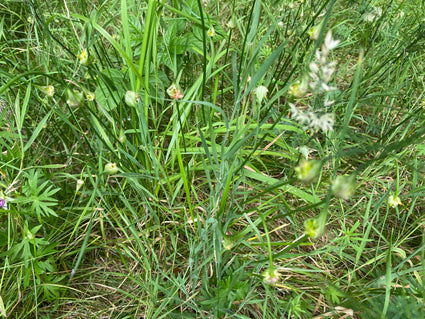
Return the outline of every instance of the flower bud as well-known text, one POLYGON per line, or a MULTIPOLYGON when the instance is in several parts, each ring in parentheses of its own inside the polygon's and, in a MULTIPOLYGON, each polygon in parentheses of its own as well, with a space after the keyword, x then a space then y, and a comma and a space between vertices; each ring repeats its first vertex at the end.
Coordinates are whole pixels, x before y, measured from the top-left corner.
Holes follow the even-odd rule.
POLYGON ((41 92, 45 94, 49 97, 53 97, 54 95, 54 91, 55 93, 54 86, 52 85, 48 85, 50 86, 42 86, 38 87, 41 92))
POLYGON ((233 248, 234 244, 234 243, 230 238, 226 237, 225 237, 222 242, 223 246, 226 250, 231 250, 233 248))
POLYGON ((140 95, 137 93, 133 91, 127 91, 125 95, 125 103, 129 106, 136 107, 138 103, 140 100, 140 95))
POLYGON ((84 97, 83 93, 75 90, 72 90, 68 89, 67 92, 68 98, 66 102, 71 107, 76 107, 80 106, 83 102, 84 101, 84 97))
POLYGON ((311 238, 315 239, 319 237, 323 234, 325 227, 325 219, 317 218, 311 218, 304 221, 304 231, 305 235, 311 238))
POLYGON ((117 163, 109 163, 105 165, 104 169, 104 173, 107 175, 112 175, 117 173, 119 169, 118 168, 116 164, 117 163))
POLYGON ((83 186, 84 182, 83 180, 78 179, 76 183, 76 192, 78 192, 81 188, 83 186))
POLYGON ((280 277, 280 273, 276 270, 272 268, 270 268, 265 271, 264 271, 262 275, 263 277, 263 282, 271 286, 276 286, 277 282, 278 282, 280 277))
POLYGON ((29 230, 27 228, 26 232, 26 236, 28 240, 33 240, 35 237, 33 233, 29 230))
POLYGON ((215 29, 212 27, 211 26, 207 32, 207 35, 210 37, 214 37, 216 34, 215 29))
POLYGON ((83 49, 81 53, 77 55, 77 57, 82 65, 88 65, 89 63, 89 57, 87 49, 83 49))
POLYGON ((258 102, 261 103, 266 96, 268 92, 268 88, 264 86, 259 86, 253 90, 258 102))
POLYGON ((315 181, 319 175, 321 170, 321 162, 317 160, 302 160, 299 165, 295 168, 295 172, 297 173, 297 178, 301 181, 305 183, 311 183, 315 181))
POLYGON ((93 92, 87 91, 86 94, 86 99, 89 101, 94 101, 95 99, 95 94, 93 92))
POLYGON ((390 196, 388 198, 388 205, 393 208, 398 207, 396 206, 401 205, 401 201, 399 197, 395 194, 390 194, 390 196))
POLYGON ((355 176, 353 175, 345 175, 341 176, 337 176, 337 177, 332 183, 332 191, 334 195, 345 200, 348 200, 354 193, 356 186, 355 176))
POLYGON ((172 84, 167 90, 167 94, 169 95, 171 99, 178 100, 184 97, 184 95, 182 94, 180 86, 176 84, 172 84))

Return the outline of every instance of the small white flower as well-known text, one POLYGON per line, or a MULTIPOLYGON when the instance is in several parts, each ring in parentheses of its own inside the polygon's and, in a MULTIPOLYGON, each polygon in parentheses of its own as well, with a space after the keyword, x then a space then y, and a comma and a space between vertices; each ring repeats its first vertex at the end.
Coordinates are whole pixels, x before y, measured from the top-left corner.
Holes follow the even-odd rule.
POLYGON ((310 68, 311 73, 315 75, 319 73, 319 68, 317 64, 313 62, 312 61, 309 65, 309 70, 310 68))
POLYGON ((401 204, 401 201, 399 197, 395 194, 391 194, 388 198, 388 203, 390 207, 394 208, 401 204))
POLYGON ((378 7, 372 7, 372 9, 364 14, 363 15, 363 19, 368 22, 372 22, 378 18, 382 15, 382 9, 378 7))
POLYGON ((326 113, 320 117, 320 122, 319 127, 323 132, 332 131, 333 129, 334 122, 334 118, 333 114, 329 113, 326 113))
POLYGON ((330 31, 329 30, 325 38, 324 43, 324 48, 325 48, 329 51, 333 49, 338 45, 340 41, 338 40, 334 40, 332 37, 332 32, 330 31))
POLYGON ((306 146, 302 146, 298 148, 298 151, 304 156, 305 160, 307 160, 310 153, 310 151, 308 147, 306 146))

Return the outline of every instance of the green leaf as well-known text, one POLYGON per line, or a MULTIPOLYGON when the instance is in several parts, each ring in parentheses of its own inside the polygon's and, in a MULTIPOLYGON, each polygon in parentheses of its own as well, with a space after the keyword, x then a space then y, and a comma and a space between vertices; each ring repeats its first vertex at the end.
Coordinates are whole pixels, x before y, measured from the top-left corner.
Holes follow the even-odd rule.
POLYGON ((99 75, 98 85, 95 91, 95 97, 97 102, 107 111, 115 109, 118 105, 124 96, 126 91, 125 87, 123 74, 118 70, 110 68, 112 69, 107 69, 101 72, 99 75))

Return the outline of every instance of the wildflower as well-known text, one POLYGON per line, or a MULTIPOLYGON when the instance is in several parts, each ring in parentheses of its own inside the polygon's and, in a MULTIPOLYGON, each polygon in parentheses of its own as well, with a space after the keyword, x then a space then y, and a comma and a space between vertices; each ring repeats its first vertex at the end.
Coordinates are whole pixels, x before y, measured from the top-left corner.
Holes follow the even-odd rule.
POLYGON ((87 91, 86 94, 86 99, 89 101, 94 101, 95 99, 95 94, 93 92, 87 91))
POLYGON ((320 173, 321 167, 321 162, 317 160, 302 160, 299 165, 295 167, 295 171, 297 174, 297 178, 301 181, 305 183, 311 183, 315 181, 320 173))
POLYGON ((184 96, 181 91, 181 88, 176 84, 172 84, 167 90, 167 94, 169 95, 171 99, 176 100, 178 100, 184 97, 184 96))
POLYGON ((30 25, 31 24, 34 22, 34 18, 32 16, 28 16, 27 21, 30 25))
POLYGON ((54 95, 55 90, 53 85, 48 85, 50 86, 42 86, 38 87, 42 93, 46 94, 49 97, 53 97, 54 95))
POLYGON ((317 114, 311 110, 303 111, 299 110, 294 104, 289 103, 290 109, 294 120, 301 123, 305 125, 304 130, 311 129, 316 133, 319 129, 323 132, 333 131, 334 119, 334 115, 331 113, 325 113, 321 115, 317 114))
POLYGON ((363 20, 365 20, 367 22, 372 22, 378 18, 382 15, 382 10, 381 8, 372 6, 372 9, 364 14, 363 15, 363 20))
POLYGON ((396 206, 401 205, 401 201, 399 197, 395 194, 391 194, 388 198, 388 205, 393 208, 398 207, 396 206))
POLYGON ((117 173, 119 169, 118 168, 116 164, 117 163, 109 163, 105 165, 104 169, 104 173, 107 175, 112 175, 117 173))
POLYGON ((340 41, 338 40, 334 40, 332 36, 332 32, 330 31, 329 30, 327 34, 325 37, 324 43, 322 46, 322 50, 324 51, 328 51, 332 50, 338 45, 340 41))
POLYGON ((276 270, 274 268, 270 267, 270 268, 263 272, 262 277, 263 275, 263 282, 271 286, 276 286, 277 282, 278 282, 280 277, 280 273, 276 270))
POLYGON ((236 20, 234 16, 233 15, 227 24, 227 27, 231 29, 232 29, 236 27, 236 23, 235 19, 236 20))
POLYGON ((305 160, 309 159, 308 158, 308 154, 309 156, 310 151, 308 147, 304 145, 304 146, 299 147, 298 150, 300 153, 301 154, 304 156, 305 160))
POLYGON ((334 120, 334 115, 330 113, 326 113, 326 114, 321 115, 317 123, 316 127, 320 129, 323 132, 331 131, 333 130, 334 120))
POLYGON ((77 55, 77 57, 82 65, 87 65, 89 62, 89 57, 87 49, 83 49, 80 54, 77 55))
POLYGON ((307 32, 310 37, 310 39, 315 40, 317 40, 320 32, 320 26, 315 26, 311 27, 308 31, 309 32, 307 32))
POLYGON ((7 202, 4 198, 0 198, 0 208, 6 210, 8 209, 7 202))
POLYGON ((83 103, 84 99, 83 93, 79 91, 73 90, 68 89, 67 92, 68 98, 66 102, 70 107, 77 107, 81 105, 83 103))
POLYGON ((258 86, 258 87, 254 89, 254 94, 257 98, 258 102, 261 103, 263 99, 264 99, 268 92, 268 91, 267 87, 263 86, 258 86))
POLYGON ((136 107, 138 103, 140 100, 140 95, 137 93, 133 91, 127 91, 125 95, 125 103, 129 106, 136 107))
POLYGON ((211 26, 207 32, 208 36, 212 38, 213 37, 216 35, 215 29, 211 26))
POLYGON ((338 176, 332 183, 332 191, 334 195, 345 200, 348 200, 354 193, 356 185, 355 180, 355 175, 344 175, 342 176, 338 176))
POLYGON ((83 186, 84 182, 83 180, 78 179, 76 183, 76 192, 78 192, 81 188, 83 186))
POLYGON ((231 250, 233 248, 234 244, 234 243, 230 238, 226 237, 225 237, 222 242, 223 246, 226 250, 231 250))
POLYGON ((303 81, 297 81, 289 87, 288 92, 289 95, 293 97, 298 98, 303 97, 307 92, 307 81, 303 79, 303 81))
POLYGON ((319 217, 317 218, 312 218, 305 220, 304 225, 304 231, 305 235, 311 238, 315 239, 319 237, 323 234, 325 227, 325 220, 319 217))

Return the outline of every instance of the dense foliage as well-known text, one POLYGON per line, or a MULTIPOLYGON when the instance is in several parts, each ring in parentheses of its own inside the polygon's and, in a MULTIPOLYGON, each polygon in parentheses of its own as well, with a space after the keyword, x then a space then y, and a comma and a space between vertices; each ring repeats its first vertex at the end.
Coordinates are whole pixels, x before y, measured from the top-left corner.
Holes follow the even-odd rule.
POLYGON ((425 34, 423 1, 337 0, 297 1, 99 0, 4 0, 0 7, 0 317, 19 318, 425 318, 424 209, 425 34))

